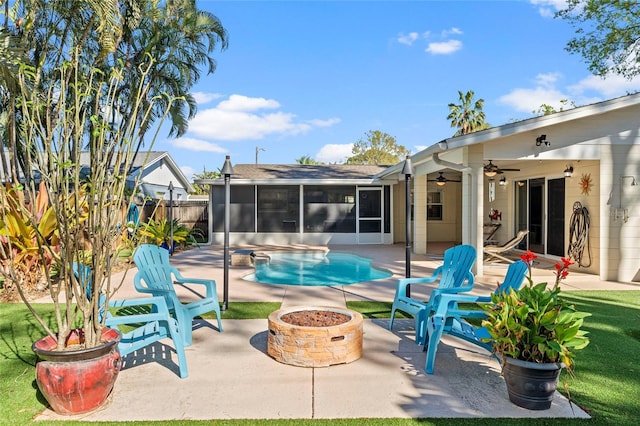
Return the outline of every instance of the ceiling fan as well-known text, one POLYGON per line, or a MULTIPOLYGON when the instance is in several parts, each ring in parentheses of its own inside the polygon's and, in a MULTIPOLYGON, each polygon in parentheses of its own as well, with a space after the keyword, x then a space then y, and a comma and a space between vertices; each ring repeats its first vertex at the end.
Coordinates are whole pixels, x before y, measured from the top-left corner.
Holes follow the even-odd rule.
POLYGON ((501 174, 505 172, 506 171, 520 171, 520 169, 512 168, 501 168, 491 162, 493 161, 491 160, 490 159, 488 164, 484 165, 484 172, 486 176, 491 177, 495 176, 497 174, 501 174))
POLYGON ((448 182, 462 182, 459 180, 455 180, 446 178, 443 171, 439 171, 439 175, 437 178, 428 180, 430 182, 434 182, 439 186, 443 186, 448 182))

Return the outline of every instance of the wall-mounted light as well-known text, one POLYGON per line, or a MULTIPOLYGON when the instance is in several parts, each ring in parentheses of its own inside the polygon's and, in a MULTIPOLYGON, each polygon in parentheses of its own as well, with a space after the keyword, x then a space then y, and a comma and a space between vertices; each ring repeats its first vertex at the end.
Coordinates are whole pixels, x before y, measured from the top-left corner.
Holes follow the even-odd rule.
POLYGON ((551 146, 550 142, 546 139, 546 134, 543 134, 536 138, 536 146, 540 146, 543 144, 546 146, 551 146))
POLYGON ((563 172, 565 177, 572 177, 573 172, 574 170, 572 165, 567 165, 567 166, 563 172))
POLYGON ((499 181, 499 185, 504 186, 506 185, 507 181, 506 182, 506 177, 503 176, 499 181))
POLYGON ((521 187, 525 186, 525 182, 523 181, 518 181, 517 184, 520 188, 521 187))

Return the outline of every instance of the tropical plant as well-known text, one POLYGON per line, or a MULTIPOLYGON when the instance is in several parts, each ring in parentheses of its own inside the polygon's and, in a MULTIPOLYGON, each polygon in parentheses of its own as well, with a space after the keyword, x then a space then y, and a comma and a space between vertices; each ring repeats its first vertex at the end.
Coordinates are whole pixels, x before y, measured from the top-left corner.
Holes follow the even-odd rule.
MULTIPOLYGON (((203 167, 203 171, 200 173, 196 173, 192 176, 194 180, 205 179, 215 179, 220 178, 220 171, 210 171, 203 167)), ((209 185, 202 185, 194 183, 193 185, 194 189, 194 193, 201 195, 209 193, 209 185)))
POLYGON ((494 351, 503 357, 507 356, 524 361, 539 363, 562 363, 570 371, 574 365, 575 351, 585 348, 589 343, 587 332, 581 329, 584 318, 589 317, 590 313, 580 312, 562 298, 559 283, 568 276, 570 265, 574 263, 568 258, 563 258, 555 266, 556 281, 550 289, 545 281, 535 285, 531 276, 531 265, 536 256, 532 251, 528 251, 520 257, 529 265, 528 284, 517 290, 512 289, 508 292, 496 293, 491 296, 492 303, 482 306, 488 318, 481 322, 492 337, 486 340, 492 343, 494 351))
POLYGON ((11 181, 19 182, 19 169, 27 170, 26 155, 13 129, 21 126, 20 109, 12 107, 19 94, 12 78, 19 63, 31 64, 39 70, 41 87, 53 87, 58 78, 56 72, 63 63, 75 58, 82 67, 91 67, 107 75, 114 66, 123 66, 122 81, 114 95, 118 100, 119 120, 126 121, 136 118, 139 135, 135 149, 136 154, 145 143, 145 136, 157 120, 163 120, 168 110, 171 124, 169 134, 180 136, 187 130, 188 120, 197 113, 196 103, 190 91, 200 78, 202 66, 208 74, 214 72, 216 65, 212 55, 216 47, 227 48, 227 33, 216 15, 197 9, 195 0, 139 0, 135 1, 101 0, 16 0, 10 8, 9 1, 3 1, 5 18, 0 37, 0 103, 8 113, 0 117, 0 129, 4 144, 9 147, 9 162, 2 156, 5 175, 11 170, 11 181), (146 98, 138 98, 134 91, 143 84, 150 84, 146 98), (146 112, 141 115, 132 112, 141 108, 146 112))
POLYGON ((406 157, 411 152, 402 145, 397 144, 396 140, 393 136, 378 130, 366 132, 366 139, 361 139, 355 143, 352 149, 353 156, 347 158, 346 164, 379 165, 392 165, 397 163, 406 157))
MULTIPOLYGON (((55 327, 51 327, 48 322, 34 310, 29 299, 20 291, 26 305, 49 336, 56 340, 58 350, 63 350, 70 334, 80 319, 87 349, 100 344, 104 320, 99 314, 98 302, 103 294, 106 302, 122 283, 111 283, 111 270, 117 242, 125 228, 118 226, 121 222, 121 208, 127 183, 126 172, 131 167, 140 138, 140 117, 150 114, 151 107, 143 108, 149 100, 151 80, 141 78, 140 85, 126 91, 127 101, 122 103, 122 87, 126 82, 127 65, 115 66, 106 73, 99 69, 84 66, 79 59, 80 50, 55 71, 56 80, 44 79, 42 69, 23 64, 18 75, 20 90, 19 103, 24 124, 19 127, 19 139, 26 166, 24 193, 49 198, 52 218, 44 221, 39 209, 18 209, 22 223, 31 225, 35 231, 31 233, 45 280, 54 304, 55 327), (91 268, 91 281, 79 280, 74 273, 75 263, 85 263, 91 268), (52 264, 48 259, 58 257, 56 262, 57 278, 52 280, 52 264), (124 119, 124 112, 132 115, 124 119), (89 153, 83 157, 84 149, 89 153), (50 238, 54 233, 55 241, 50 238)), ((7 235, 0 249, 0 254, 5 266, 1 272, 6 282, 23 290, 27 280, 23 274, 19 246, 23 243, 22 235, 7 235)), ((1 186, 0 197, 3 206, 10 206, 13 195, 19 189, 14 186, 1 186)), ((2 223, 19 223, 9 207, 0 210, 2 223)), ((147 56, 149 70, 154 61, 147 56)))
POLYGON ((198 243, 196 237, 202 231, 198 228, 190 229, 185 225, 180 223, 179 220, 175 218, 171 221, 163 218, 158 220, 149 219, 147 222, 141 225, 138 231, 141 237, 145 237, 148 243, 159 245, 169 249, 172 246, 171 241, 175 244, 184 246, 198 243))
POLYGON ((294 160, 296 164, 307 165, 321 165, 325 163, 318 161, 314 159, 310 156, 309 155, 305 155, 294 160))
POLYGON ((451 127, 458 128, 454 136, 458 136, 489 128, 490 126, 485 120, 486 118, 483 109, 484 103, 484 99, 473 100, 475 94, 471 90, 463 94, 462 91, 458 91, 459 97, 459 104, 452 103, 448 104, 449 110, 449 114, 446 119, 451 121, 451 127))
MULTIPOLYGON (((49 206, 46 190, 41 183, 40 190, 35 198, 34 202, 27 202, 22 187, 16 187, 6 186, 4 191, 0 193, 1 198, 0 207, 2 211, 0 218, 0 243, 4 254, 11 248, 19 272, 24 278, 25 287, 32 289, 38 286, 42 281, 43 266, 50 266, 58 256, 55 250, 42 257, 39 252, 39 241, 45 241, 48 246, 57 247, 59 240, 55 212, 53 208, 49 206)), ((7 266, 8 259, 1 255, 0 262, 4 270, 7 266)), ((11 287, 4 289, 8 293, 15 289, 11 287)), ((21 287, 14 290, 21 291, 21 287)))

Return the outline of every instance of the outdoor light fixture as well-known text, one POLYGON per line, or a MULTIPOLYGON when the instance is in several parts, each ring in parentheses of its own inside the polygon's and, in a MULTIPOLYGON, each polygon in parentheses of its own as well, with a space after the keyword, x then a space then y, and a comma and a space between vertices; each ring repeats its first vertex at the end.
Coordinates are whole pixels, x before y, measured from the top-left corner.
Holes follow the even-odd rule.
POLYGON ((220 172, 224 177, 225 186, 224 225, 224 253, 223 302, 221 310, 225 312, 228 308, 228 294, 229 272, 229 243, 230 221, 230 180, 231 176, 234 172, 229 155, 227 155, 223 166, 220 172))
POLYGON ((549 141, 547 139, 546 141, 546 136, 547 135, 543 134, 536 138, 536 146, 541 146, 543 143, 545 146, 549 146, 551 145, 549 141))
POLYGON ((567 166, 563 173, 565 177, 572 177, 573 172, 574 170, 572 165, 567 165, 567 166))
POLYGON ((443 141, 438 142, 438 145, 441 150, 447 150, 448 148, 448 143, 446 139, 441 140, 443 141))
POLYGON ((492 170, 486 170, 485 173, 486 176, 491 178, 495 176, 496 176, 497 172, 498 171, 492 170))
MULTIPOLYGON (((405 224, 406 226, 405 231, 406 249, 405 272, 406 278, 411 278, 411 272, 410 266, 411 258, 411 198, 410 187, 411 175, 414 173, 410 156, 407 155, 400 173, 405 176, 405 209, 406 215, 405 224)), ((407 297, 410 297, 410 286, 408 285, 406 289, 406 293, 407 297)))
POLYGON ((506 177, 503 176, 499 181, 499 185, 504 186, 506 185, 507 181, 506 182, 506 177))

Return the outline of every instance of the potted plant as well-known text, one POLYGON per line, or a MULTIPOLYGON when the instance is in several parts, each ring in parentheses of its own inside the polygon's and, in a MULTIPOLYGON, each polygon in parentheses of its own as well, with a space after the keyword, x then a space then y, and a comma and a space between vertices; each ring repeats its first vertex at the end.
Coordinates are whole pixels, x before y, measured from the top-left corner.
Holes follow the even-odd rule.
MULTIPOLYGON (((104 327, 105 315, 100 314, 99 300, 106 303, 122 282, 111 282, 111 271, 119 242, 126 230, 122 225, 124 212, 130 201, 124 196, 128 173, 142 140, 141 126, 145 125, 154 100, 147 99, 151 80, 145 77, 153 62, 150 58, 144 67, 141 63, 139 84, 132 87, 124 65, 111 67, 106 71, 84 65, 78 53, 51 71, 46 79, 43 70, 23 63, 16 77, 20 93, 17 97, 21 122, 13 154, 18 153, 22 166, 22 178, 0 186, 0 260, 5 290, 16 290, 47 336, 32 344, 37 357, 36 380, 40 390, 53 410, 62 414, 75 414, 93 410, 103 403, 111 391, 120 368, 120 358, 117 348, 119 332, 104 327), (53 303, 51 315, 38 315, 29 298, 30 286, 45 282, 53 303), (91 280, 79 280, 74 271, 75 264, 87 264, 91 271, 91 280)), ((153 141, 146 141, 150 150, 153 141)))
POLYGON ((517 405, 534 410, 548 409, 551 405, 560 372, 565 367, 570 373, 574 366, 575 351, 582 349, 590 343, 586 332, 582 328, 584 318, 591 314, 578 311, 562 297, 559 283, 568 276, 570 265, 574 263, 568 258, 563 258, 555 266, 555 282, 550 288, 546 282, 534 284, 531 272, 531 266, 537 255, 528 251, 520 257, 529 265, 528 284, 518 289, 492 295, 492 303, 483 306, 487 317, 482 323, 492 337, 486 341, 491 342, 494 352, 501 356, 503 372, 510 400, 517 405))

